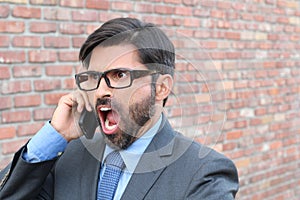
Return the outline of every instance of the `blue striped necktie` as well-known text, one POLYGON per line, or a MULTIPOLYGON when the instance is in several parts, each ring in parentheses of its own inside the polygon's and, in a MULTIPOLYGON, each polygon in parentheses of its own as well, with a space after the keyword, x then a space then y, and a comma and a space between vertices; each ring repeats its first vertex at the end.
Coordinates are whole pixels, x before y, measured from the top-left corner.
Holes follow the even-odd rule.
POLYGON ((97 200, 113 200, 114 195, 123 169, 125 166, 124 162, 121 157, 121 156, 118 151, 114 151, 109 154, 108 155, 105 162, 106 163, 106 167, 103 175, 101 179, 98 184, 98 189, 97 200))

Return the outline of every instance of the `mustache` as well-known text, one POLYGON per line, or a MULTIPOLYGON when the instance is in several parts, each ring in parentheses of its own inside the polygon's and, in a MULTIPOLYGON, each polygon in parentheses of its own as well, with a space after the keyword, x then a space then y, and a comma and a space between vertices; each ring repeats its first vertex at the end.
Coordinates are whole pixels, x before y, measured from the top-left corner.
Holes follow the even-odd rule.
POLYGON ((96 102, 96 107, 98 107, 100 105, 107 105, 111 106, 111 99, 109 98, 98 98, 96 102))

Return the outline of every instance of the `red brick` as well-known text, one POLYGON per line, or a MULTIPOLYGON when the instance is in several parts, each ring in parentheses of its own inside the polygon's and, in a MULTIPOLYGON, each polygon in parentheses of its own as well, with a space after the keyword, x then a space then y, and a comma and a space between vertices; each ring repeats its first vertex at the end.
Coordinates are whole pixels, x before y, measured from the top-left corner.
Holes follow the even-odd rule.
POLYGON ((201 6, 206 7, 214 7, 216 3, 214 2, 216 1, 200 1, 201 6))
POLYGON ((13 46, 18 47, 41 47, 41 39, 40 37, 32 36, 17 36, 13 38, 13 46))
POLYGON ((40 108, 42 109, 38 109, 34 110, 33 116, 34 120, 51 120, 52 116, 53 113, 55 108, 40 108))
POLYGON ((154 12, 160 14, 172 14, 174 11, 174 7, 170 6, 162 5, 158 5, 154 7, 154 12))
POLYGON ((182 2, 182 0, 164 0, 165 3, 170 4, 181 4, 182 2))
POLYGON ((23 33, 25 30, 25 26, 24 22, 14 21, 0 21, 0 32, 7 33, 23 33))
POLYGON ((127 11, 133 11, 133 3, 128 1, 120 1, 116 2, 111 2, 111 8, 112 10, 127 11))
POLYGON ((57 0, 30 0, 31 5, 32 4, 43 5, 56 5, 57 4, 57 0))
POLYGON ((14 103, 15 107, 32 107, 37 106, 41 104, 41 96, 37 94, 38 95, 29 95, 23 96, 25 95, 19 96, 14 97, 14 103))
POLYGON ((59 89, 61 88, 61 84, 60 80, 37 80, 35 81, 34 82, 34 87, 35 91, 49 91, 59 89))
POLYGON ((43 13, 45 19, 52 20, 63 20, 70 21, 72 19, 71 14, 71 10, 62 9, 58 8, 44 8, 43 13))
POLYGON ((41 76, 42 72, 41 66, 27 66, 21 65, 23 66, 15 66, 13 69, 13 73, 14 77, 32 77, 41 76))
POLYGON ((86 6, 87 8, 96 9, 105 10, 109 10, 110 7, 109 2, 110 1, 104 0, 102 0, 100 4, 98 0, 86 0, 86 6))
POLYGON ((225 29, 229 29, 230 27, 230 22, 222 20, 219 20, 217 23, 217 27, 220 28, 225 29))
POLYGON ((242 131, 232 131, 234 132, 230 132, 226 133, 226 139, 228 140, 232 140, 239 139, 242 135, 243 134, 242 131))
POLYGON ((2 97, 1 95, 0 100, 0 110, 7 109, 12 107, 12 100, 10 96, 4 96, 2 97))
POLYGON ((0 80, 3 79, 9 79, 11 76, 9 67, 0 67, 0 80))
POLYGON ((85 32, 85 28, 83 24, 73 24, 75 23, 70 24, 64 23, 59 25, 59 29, 62 34, 73 34, 75 35, 79 34, 83 34, 85 32))
POLYGON ((48 63, 55 62, 57 59, 57 53, 55 51, 47 50, 31 50, 33 51, 29 51, 29 62, 36 63, 48 63))
POLYGON ((85 42, 86 38, 82 37, 73 37, 72 40, 72 45, 73 43, 72 47, 76 48, 80 48, 83 44, 85 42))
POLYGON ((182 0, 184 5, 189 6, 191 6, 195 8, 196 7, 200 7, 199 3, 201 3, 197 0, 182 0))
POLYGON ((153 13, 154 11, 154 6, 151 4, 144 3, 140 2, 140 3, 135 5, 135 10, 136 12, 147 13, 153 13))
POLYGON ((0 170, 4 169, 11 161, 13 159, 9 156, 7 156, 3 155, 1 160, 0 161, 0 170))
POLYGON ((0 36, 0 47, 8 47, 10 43, 10 40, 9 36, 0 36))
POLYGON ((98 25, 90 24, 86 26, 86 32, 89 34, 93 33, 98 27, 99 29, 99 26, 98 25))
POLYGON ((18 125, 17 130, 17 135, 20 136, 24 136, 33 135, 37 133, 42 127, 45 124, 41 122, 37 123, 24 124, 18 125))
POLYGON ((209 17, 210 15, 210 11, 208 9, 200 8, 195 8, 193 14, 196 18, 196 16, 201 17, 209 17))
POLYGON ((210 54, 211 58, 216 59, 225 59, 226 57, 226 53, 224 52, 214 52, 210 54))
POLYGON ((289 19, 287 17, 281 16, 283 17, 278 17, 276 21, 278 22, 276 23, 288 24, 289 23, 289 19))
POLYGON ((3 82, 1 86, 1 93, 4 94, 12 94, 26 92, 30 92, 31 90, 31 81, 27 80, 24 80, 20 81, 15 81, 3 82))
MULTIPOLYGON (((71 7, 80 8, 84 7, 84 1, 80 0, 60 0, 60 6, 71 7)), ((100 1, 99 4, 101 4, 100 1)))
POLYGON ((8 123, 23 122, 30 121, 31 117, 31 115, 30 111, 9 111, 11 112, 5 111, 7 112, 2 112, 2 123, 8 123))
POLYGON ((0 139, 6 139, 15 137, 16 133, 16 131, 15 127, 9 126, 11 127, 0 127, 0 139))
POLYGON ((224 19, 226 16, 225 12, 221 10, 211 10, 210 16, 214 18, 219 18, 224 19))
POLYGON ((194 31, 194 36, 198 38, 209 38, 210 36, 210 32, 207 30, 198 30, 194 31))
POLYGON ((229 143, 227 143, 223 144, 223 151, 227 151, 235 149, 237 147, 237 143, 233 142, 229 143))
POLYGON ((235 128, 243 128, 247 127, 247 121, 243 120, 244 121, 239 121, 235 122, 235 128))
POLYGON ((39 8, 33 8, 21 6, 18 6, 14 8, 13 11, 12 15, 15 17, 26 18, 37 18, 35 19, 41 18, 41 9, 39 8))
POLYGON ((173 18, 169 17, 165 19, 165 24, 171 26, 181 26, 181 25, 183 22, 183 20, 179 18, 173 18))
POLYGON ((56 23, 46 22, 31 22, 30 25, 30 31, 34 33, 48 33, 55 32, 57 31, 57 27, 56 23))
POLYGON ((10 51, 6 50, 8 51, 0 51, 0 56, 1 54, 0 60, 1 58, 0 63, 20 63, 25 62, 25 52, 23 51, 10 51))
POLYGON ((70 46, 70 41, 69 37, 45 37, 44 40, 44 46, 48 48, 50 47, 57 48, 69 48, 70 46))
POLYGON ((75 21, 80 21, 93 22, 98 21, 98 12, 94 11, 73 11, 72 14, 72 19, 75 21))
POLYGON ((59 65, 57 66, 47 66, 46 69, 46 74, 49 76, 71 76, 73 72, 73 66, 67 65, 59 65))
POLYGON ((241 36, 240 37, 240 33, 234 32, 227 32, 226 31, 225 36, 226 39, 239 40, 241 36))
POLYGON ((4 18, 8 17, 10 10, 9 6, 5 5, 1 5, 0 8, 0 17, 3 18, 4 18))
POLYGON ((59 60, 62 62, 67 62, 71 61, 75 62, 78 61, 78 51, 73 51, 75 52, 59 52, 59 60))
POLYGON ((100 12, 99 15, 99 21, 101 22, 105 22, 111 19, 115 18, 122 17, 122 14, 118 13, 114 13, 100 12))
POLYGON ((50 105, 57 105, 60 98, 64 95, 66 95, 66 93, 48 93, 44 95, 44 98, 45 104, 50 105))
MULTIPOLYGON (((184 38, 188 38, 193 36, 194 32, 193 30, 187 29, 177 29, 177 33, 178 35, 183 37, 184 38)), ((189 40, 184 40, 183 38, 183 42, 184 41, 188 44, 189 44, 188 41, 189 40)), ((186 19, 185 22, 187 23, 188 23, 190 22, 186 22, 186 19)), ((192 44, 194 45, 193 42, 192 44)), ((183 47, 182 45, 181 47, 183 47)))
POLYGON ((200 25, 200 20, 197 18, 185 18, 183 22, 183 25, 189 27, 199 27, 200 25))
POLYGON ((19 140, 6 142, 2 144, 2 154, 9 154, 17 152, 23 145, 25 145, 28 140, 29 139, 23 139, 19 140))
POLYGON ((231 7, 231 2, 229 1, 218 1, 217 3, 217 7, 221 9, 230 9, 231 7))
POLYGON ((281 148, 282 146, 282 141, 275 141, 270 144, 270 148, 271 150, 276 149, 274 150, 281 148))
POLYGON ((175 12, 174 14, 185 16, 191 16, 193 12, 193 9, 190 7, 175 7, 175 12))
POLYGON ((78 87, 76 86, 74 78, 68 78, 70 79, 66 79, 63 81, 63 85, 62 88, 65 89, 74 89, 78 87))

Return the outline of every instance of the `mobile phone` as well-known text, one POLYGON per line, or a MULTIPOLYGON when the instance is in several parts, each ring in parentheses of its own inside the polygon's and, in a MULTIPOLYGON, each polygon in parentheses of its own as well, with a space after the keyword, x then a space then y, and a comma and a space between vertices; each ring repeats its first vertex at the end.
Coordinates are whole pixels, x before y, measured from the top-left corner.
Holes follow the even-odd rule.
POLYGON ((91 112, 88 111, 84 108, 81 114, 78 122, 81 129, 84 135, 87 139, 92 139, 94 135, 95 131, 99 124, 95 114, 92 110, 91 112))

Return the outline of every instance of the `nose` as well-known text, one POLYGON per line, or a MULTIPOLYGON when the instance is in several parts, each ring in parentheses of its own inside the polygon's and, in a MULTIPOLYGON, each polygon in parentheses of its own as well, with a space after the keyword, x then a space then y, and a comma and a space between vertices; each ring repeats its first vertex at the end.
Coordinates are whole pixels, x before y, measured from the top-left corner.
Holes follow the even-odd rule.
POLYGON ((99 86, 96 90, 95 92, 95 96, 98 98, 108 97, 112 97, 112 88, 108 87, 108 86, 103 76, 100 80, 99 86))

